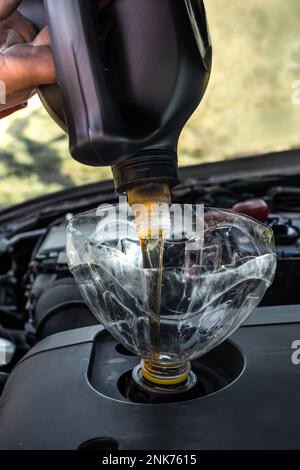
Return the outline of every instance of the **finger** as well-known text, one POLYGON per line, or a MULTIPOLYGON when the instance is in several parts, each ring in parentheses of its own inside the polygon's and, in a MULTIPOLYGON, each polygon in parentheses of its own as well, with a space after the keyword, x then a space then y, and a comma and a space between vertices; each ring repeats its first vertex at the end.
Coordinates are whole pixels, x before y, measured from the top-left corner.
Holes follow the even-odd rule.
POLYGON ((3 20, 7 18, 17 9, 20 4, 22 0, 0 0, 0 20, 3 20))
POLYGON ((44 27, 46 28, 43 28, 32 42, 33 45, 35 46, 39 46, 50 45, 50 36, 48 26, 44 27))
POLYGON ((19 44, 9 48, 9 49, 0 55, 0 79, 6 83, 6 95, 26 89, 31 89, 43 84, 50 84, 56 82, 56 75, 52 51, 50 46, 45 45, 41 46, 35 46, 27 44, 19 44))
POLYGON ((36 36, 38 31, 31 21, 26 18, 16 11, 6 20, 1 23, 1 29, 3 25, 8 27, 8 28, 16 30, 23 38, 25 42, 31 42, 36 36))
POLYGON ((0 51, 3 51, 12 46, 19 43, 24 43, 24 39, 22 37, 17 31, 13 30, 9 30, 7 33, 6 40, 4 44, 1 44, 0 51))
POLYGON ((0 22, 0 47, 2 48, 9 47, 14 44, 14 37, 16 43, 23 42, 31 42, 36 37, 37 33, 35 26, 28 20, 22 16, 19 12, 15 12, 6 20, 0 22))
POLYGON ((0 111, 9 110, 12 108, 19 106, 26 105, 28 101, 36 92, 36 90, 28 89, 30 90, 23 90, 21 91, 7 96, 6 103, 0 105, 0 111))

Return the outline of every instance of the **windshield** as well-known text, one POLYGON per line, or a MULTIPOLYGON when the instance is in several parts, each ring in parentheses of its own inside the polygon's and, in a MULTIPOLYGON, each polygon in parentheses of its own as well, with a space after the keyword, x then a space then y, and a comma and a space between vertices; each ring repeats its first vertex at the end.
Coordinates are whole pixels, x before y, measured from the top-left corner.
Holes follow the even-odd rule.
MULTIPOLYGON (((258 156, 263 153, 299 147, 300 99, 300 38, 299 34, 300 2, 296 0, 252 0, 248 2, 241 0, 210 0, 205 2, 213 47, 213 70, 208 90, 202 103, 185 128, 180 141, 180 165, 184 166, 237 158, 244 156, 258 156)), ((0 121, 0 208, 43 194, 53 192, 76 185, 111 178, 111 171, 106 168, 89 168, 74 161, 69 155, 67 137, 51 119, 36 96, 30 100, 28 107, 0 121)))

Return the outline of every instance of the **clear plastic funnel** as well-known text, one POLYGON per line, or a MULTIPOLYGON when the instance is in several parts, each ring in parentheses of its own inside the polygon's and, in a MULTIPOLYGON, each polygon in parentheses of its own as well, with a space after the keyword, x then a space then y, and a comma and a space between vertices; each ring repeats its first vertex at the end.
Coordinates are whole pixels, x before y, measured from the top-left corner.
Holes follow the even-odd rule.
POLYGON ((190 361, 214 348, 231 335, 247 318, 259 303, 273 279, 276 266, 272 229, 250 218, 229 211, 195 206, 168 205, 169 223, 163 240, 153 241, 149 251, 142 249, 134 215, 127 203, 115 206, 107 206, 76 216, 68 226, 67 249, 70 267, 85 300, 96 317, 118 341, 133 353, 142 358, 141 372, 144 379, 154 384, 172 386, 188 381, 190 376, 190 361), (192 218, 188 230, 182 230, 182 223, 192 218), (158 265, 160 256, 163 269, 158 265))

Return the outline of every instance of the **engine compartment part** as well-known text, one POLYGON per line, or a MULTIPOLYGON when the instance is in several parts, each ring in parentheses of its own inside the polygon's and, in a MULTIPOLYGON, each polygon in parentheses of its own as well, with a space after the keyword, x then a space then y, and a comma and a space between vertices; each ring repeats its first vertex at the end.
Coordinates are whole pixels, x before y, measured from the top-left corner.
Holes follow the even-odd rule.
POLYGON ((228 449, 299 449, 298 433, 300 418, 295 411, 300 405, 300 374, 291 359, 293 351, 290 346, 300 334, 299 306, 286 306, 279 309, 270 307, 257 310, 244 326, 232 336, 233 343, 223 343, 222 351, 214 350, 214 355, 198 361, 201 367, 213 368, 221 360, 227 363, 227 372, 223 365, 224 385, 196 399, 165 405, 133 403, 124 398, 119 380, 138 363, 138 358, 130 355, 118 347, 118 343, 100 326, 64 332, 47 338, 36 345, 19 364, 11 375, 0 400, 0 449, 13 450, 19 449, 74 450, 91 441, 108 439, 108 447, 113 441, 120 450, 139 449, 205 449, 209 450, 228 449), (242 351, 241 357, 237 351, 242 351))
POLYGON ((269 208, 266 202, 262 199, 251 199, 246 201, 235 204, 232 209, 236 212, 242 214, 247 215, 259 221, 264 222, 268 222, 269 212, 269 208))
POLYGON ((8 339, 0 338, 0 367, 8 365, 12 360, 16 350, 16 346, 13 342, 8 339))
POLYGON ((38 340, 59 332, 97 324, 96 320, 82 298, 74 280, 71 278, 62 278, 53 282, 46 291, 44 291, 37 301, 35 311, 36 336, 38 340))
POLYGON ((101 334, 94 344, 89 373, 89 381, 96 390, 107 397, 130 403, 156 404, 171 403, 194 400, 201 397, 206 397, 225 388, 236 380, 242 372, 245 366, 245 359, 239 348, 232 341, 227 341, 205 355, 201 358, 195 359, 192 364, 192 371, 193 383, 185 390, 166 391, 163 387, 158 388, 140 386, 140 380, 136 377, 140 370, 138 363, 139 359, 124 348, 120 344, 116 346, 115 342, 101 334), (106 375, 109 369, 103 367, 104 359, 114 372, 114 379, 107 381, 106 375), (115 364, 116 352, 127 357, 126 361, 119 362, 117 367, 115 364))
MULTIPOLYGON (((1 212, 0 217, 0 324, 4 328, 0 332, 0 338, 8 337, 16 346, 16 353, 10 366, 4 369, 9 372, 19 359, 38 341, 51 334, 97 323, 84 303, 69 271, 66 255, 66 228, 72 216, 105 203, 115 203, 117 199, 110 182, 73 189, 66 193, 41 198, 1 212)), ((271 306, 300 304, 300 296, 298 287, 300 272, 300 220, 299 197, 300 175, 240 179, 233 179, 220 183, 201 182, 187 177, 178 187, 172 189, 172 199, 175 203, 190 204, 204 204, 208 206, 230 209, 237 204, 247 205, 249 201, 259 200, 266 204, 269 212, 267 223, 274 230, 278 263, 274 284, 267 292, 261 305, 271 306)))
POLYGON ((69 271, 66 255, 66 229, 69 217, 68 216, 51 224, 39 240, 32 254, 29 265, 29 269, 26 275, 26 309, 28 313, 27 332, 33 342, 37 341, 52 334, 80 327, 93 325, 97 323, 84 301, 74 280, 69 271))

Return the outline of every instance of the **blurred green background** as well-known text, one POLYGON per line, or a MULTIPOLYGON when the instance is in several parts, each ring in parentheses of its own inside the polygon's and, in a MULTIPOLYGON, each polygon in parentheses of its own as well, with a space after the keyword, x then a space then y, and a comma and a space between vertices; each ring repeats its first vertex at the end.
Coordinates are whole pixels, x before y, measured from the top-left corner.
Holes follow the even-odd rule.
MULTIPOLYGON (((191 119, 183 133, 180 143, 180 165, 186 165, 208 162, 285 149, 300 147, 300 107, 292 103, 292 83, 300 78, 300 0, 293 0, 205 0, 214 51, 212 76, 208 91, 202 104, 191 119)), ((5 206, 46 193, 52 192, 75 185, 110 178, 110 170, 84 167, 69 158, 67 138, 51 120, 35 96, 27 109, 0 121, 0 206, 5 206)))

